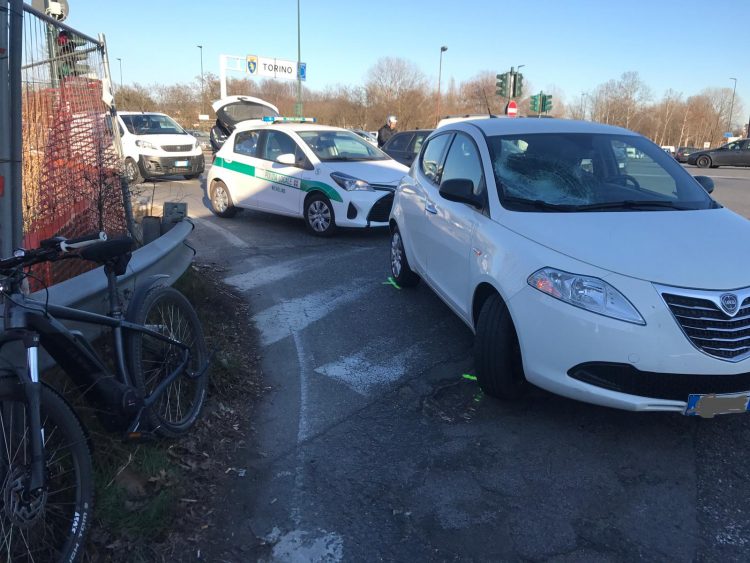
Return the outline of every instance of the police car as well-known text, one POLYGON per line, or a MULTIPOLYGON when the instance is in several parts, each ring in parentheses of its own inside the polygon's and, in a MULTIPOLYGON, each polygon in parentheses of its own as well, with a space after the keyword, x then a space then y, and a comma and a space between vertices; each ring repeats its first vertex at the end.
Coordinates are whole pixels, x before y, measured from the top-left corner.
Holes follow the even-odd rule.
POLYGON ((409 170, 349 130, 315 124, 312 118, 293 118, 268 116, 262 121, 255 120, 240 123, 218 152, 208 175, 207 184, 212 210, 218 217, 231 217, 241 208, 253 209, 287 216, 302 217, 308 230, 314 235, 329 236, 339 227, 387 227, 396 185, 409 170))

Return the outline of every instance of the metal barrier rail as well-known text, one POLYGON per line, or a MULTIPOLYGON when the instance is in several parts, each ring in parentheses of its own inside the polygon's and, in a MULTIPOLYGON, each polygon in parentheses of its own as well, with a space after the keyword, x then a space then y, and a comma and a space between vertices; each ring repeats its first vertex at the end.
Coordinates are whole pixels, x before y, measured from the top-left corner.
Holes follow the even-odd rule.
MULTIPOLYGON (((138 282, 146 281, 155 276, 164 276, 164 283, 170 285, 184 273, 192 262, 195 252, 186 242, 187 237, 194 227, 190 221, 184 220, 178 223, 162 236, 133 252, 126 274, 118 278, 118 286, 126 299, 130 297, 138 282)), ((108 308, 106 277, 103 272, 103 267, 99 267, 48 288, 49 302, 58 305, 73 307, 96 313, 105 314, 108 308)), ((88 340, 93 340, 102 332, 100 327, 78 323, 70 323, 69 326, 81 331, 88 340)), ((0 357, 7 359, 14 363, 23 358, 23 350, 14 349, 6 345, 0 353, 0 357)), ((40 366, 46 369, 54 365, 51 359, 45 354, 40 359, 40 366)), ((47 299, 47 291, 42 290, 33 293, 32 297, 43 302, 47 299)), ((2 329, 2 318, 0 318, 0 329, 2 329)))

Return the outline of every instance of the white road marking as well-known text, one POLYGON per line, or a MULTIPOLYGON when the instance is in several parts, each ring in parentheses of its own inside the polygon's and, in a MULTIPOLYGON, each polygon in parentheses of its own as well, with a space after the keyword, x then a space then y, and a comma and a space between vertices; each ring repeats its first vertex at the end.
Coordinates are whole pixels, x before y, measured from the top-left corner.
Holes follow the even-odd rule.
POLYGON ((414 364, 422 362, 425 358, 425 347, 423 342, 417 343, 395 356, 388 353, 399 348, 397 343, 383 340, 372 344, 355 354, 343 357, 338 360, 319 367, 313 370, 317 373, 342 382, 348 385, 359 394, 366 396, 373 387, 395 382, 405 375, 414 364))
POLYGON ((265 539, 267 543, 273 544, 272 557, 273 561, 299 562, 320 561, 335 563, 343 560, 343 539, 338 533, 319 530, 312 532, 301 530, 293 530, 282 535, 278 528, 274 528, 272 532, 265 539))
MULTIPOLYGON (((247 291, 265 285, 278 282, 283 279, 299 273, 311 265, 318 265, 321 261, 321 255, 315 252, 313 254, 297 259, 269 265, 264 267, 248 267, 246 272, 228 277, 224 281, 241 291, 247 291)), ((372 248, 360 247, 345 251, 337 250, 334 258, 338 259, 365 251, 372 252, 372 248)), ((251 262, 255 263, 257 259, 253 258, 251 262)))
POLYGON ((372 288, 366 287, 366 280, 358 279, 353 279, 346 285, 337 286, 333 288, 286 301, 268 308, 253 316, 253 320, 260 333, 262 346, 268 346, 287 337, 294 332, 302 330, 314 322, 323 318, 340 306, 358 299, 372 288))
POLYGON ((219 234, 223 237, 233 246, 239 248, 250 248, 250 245, 226 229, 218 226, 207 220, 192 216, 190 218, 200 226, 204 226, 213 231, 219 234))

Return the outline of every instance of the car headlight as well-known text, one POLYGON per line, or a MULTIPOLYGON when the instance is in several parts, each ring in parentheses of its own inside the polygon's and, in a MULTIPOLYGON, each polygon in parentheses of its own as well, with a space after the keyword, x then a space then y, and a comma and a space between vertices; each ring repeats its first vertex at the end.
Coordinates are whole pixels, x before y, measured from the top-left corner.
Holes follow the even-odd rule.
POLYGON ((340 172, 333 172, 331 175, 332 179, 340 186, 348 191, 373 191, 372 185, 365 181, 340 172))
POLYGON ((580 308, 599 314, 634 324, 645 325, 645 321, 635 307, 615 288, 601 279, 569 273, 551 268, 543 268, 530 275, 527 281, 530 286, 555 298, 580 308))
POLYGON ((135 145, 141 148, 154 150, 158 150, 158 147, 152 143, 144 140, 136 140, 135 145))

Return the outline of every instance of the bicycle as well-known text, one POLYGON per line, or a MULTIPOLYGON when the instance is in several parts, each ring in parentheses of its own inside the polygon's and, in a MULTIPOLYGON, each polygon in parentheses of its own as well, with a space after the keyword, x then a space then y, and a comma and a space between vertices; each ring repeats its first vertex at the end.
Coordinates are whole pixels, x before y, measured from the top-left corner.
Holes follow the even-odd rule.
POLYGON ((0 275, 6 276, 2 283, 4 331, 0 334, 0 350, 8 346, 25 347, 25 359, 20 366, 0 367, 0 557, 12 561, 76 561, 82 553, 93 509, 93 483, 90 442, 84 426, 73 407, 51 386, 39 379, 39 352, 40 346, 55 360, 95 412, 106 431, 122 432, 125 440, 136 440, 153 435, 176 437, 186 432, 197 420, 205 400, 209 360, 200 322, 190 302, 177 290, 163 284, 162 279, 150 279, 136 287, 125 313, 118 297, 117 277, 124 274, 131 256, 132 239, 106 240, 104 233, 73 239, 58 237, 42 241, 38 249, 16 252, 14 256, 0 261, 0 275), (32 299, 23 288, 29 266, 75 257, 101 264, 107 277, 109 312, 103 315, 32 299), (62 320, 92 325, 112 334, 114 370, 104 361, 80 331, 65 327, 62 320))

